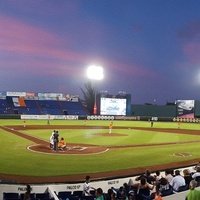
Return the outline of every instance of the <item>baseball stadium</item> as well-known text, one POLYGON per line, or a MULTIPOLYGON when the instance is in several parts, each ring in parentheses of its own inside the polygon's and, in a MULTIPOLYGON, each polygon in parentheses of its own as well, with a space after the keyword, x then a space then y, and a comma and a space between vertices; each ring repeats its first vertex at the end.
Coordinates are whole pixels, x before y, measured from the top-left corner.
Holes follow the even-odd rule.
MULTIPOLYGON (((173 170, 185 168, 194 169, 193 167, 199 163, 200 157, 199 145, 200 139, 199 121, 200 109, 200 101, 190 100, 177 100, 173 103, 161 106, 157 105, 137 105, 131 104, 131 95, 124 93, 113 95, 102 93, 96 95, 93 103, 94 107, 94 113, 89 113, 85 104, 77 95, 73 95, 57 93, 0 92, 0 113, 1 135, 0 146, 1 152, 0 157, 1 163, 0 167, 1 193, 1 199, 22 199, 21 195, 24 193, 26 184, 30 184, 35 195, 40 194, 40 198, 35 196, 33 199, 76 199, 85 198, 72 195, 81 190, 86 176, 91 176, 91 184, 96 188, 100 185, 106 192, 110 187, 119 188, 126 182, 133 180, 135 183, 135 177, 139 176, 148 169, 152 174, 159 170, 162 174, 166 170, 173 170), (64 138, 65 146, 61 147, 51 148, 50 139, 53 131, 58 132, 59 138, 64 138)), ((182 190, 187 191, 188 187, 182 190)), ((96 197, 90 196, 91 199, 96 197)))

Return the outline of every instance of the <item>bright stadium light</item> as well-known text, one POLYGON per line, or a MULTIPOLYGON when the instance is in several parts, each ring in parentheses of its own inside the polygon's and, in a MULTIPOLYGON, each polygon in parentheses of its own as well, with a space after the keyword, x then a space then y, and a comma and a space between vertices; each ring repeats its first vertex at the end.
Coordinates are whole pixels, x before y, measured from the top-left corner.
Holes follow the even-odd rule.
MULTIPOLYGON (((95 65, 90 65, 89 67, 88 65, 87 72, 87 78, 91 80, 102 80, 104 78, 104 74, 103 67, 95 65)), ((95 93, 95 97, 94 101, 93 114, 95 115, 97 114, 97 110, 96 97, 96 90, 95 93)))
POLYGON ((101 66, 94 65, 90 65, 87 69, 87 76, 89 79, 98 80, 102 80, 104 78, 104 74, 103 69, 101 66))

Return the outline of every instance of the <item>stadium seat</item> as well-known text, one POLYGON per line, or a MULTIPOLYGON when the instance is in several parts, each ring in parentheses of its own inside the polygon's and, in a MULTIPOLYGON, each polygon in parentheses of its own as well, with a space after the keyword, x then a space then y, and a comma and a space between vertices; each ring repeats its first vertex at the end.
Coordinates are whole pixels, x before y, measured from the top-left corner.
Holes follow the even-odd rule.
POLYGON ((17 193, 3 193, 3 200, 19 200, 19 194, 17 193))
POLYGON ((72 195, 75 200, 80 199, 81 199, 83 192, 84 191, 74 191, 72 195))
POLYGON ((82 195, 81 200, 94 200, 95 198, 95 196, 83 196, 82 195))
POLYGON ((65 200, 67 199, 71 200, 72 199, 72 195, 71 191, 62 191, 57 193, 59 194, 57 195, 60 200, 65 200))
POLYGON ((49 198, 49 193, 36 193, 36 200, 51 200, 50 196, 49 198))
POLYGON ((96 191, 94 190, 90 190, 90 194, 93 196, 95 196, 96 191))
MULTIPOLYGON (((30 197, 31 195, 31 200, 36 200, 35 195, 35 193, 31 193, 30 197)), ((24 200, 24 194, 20 194, 20 200, 24 200)))

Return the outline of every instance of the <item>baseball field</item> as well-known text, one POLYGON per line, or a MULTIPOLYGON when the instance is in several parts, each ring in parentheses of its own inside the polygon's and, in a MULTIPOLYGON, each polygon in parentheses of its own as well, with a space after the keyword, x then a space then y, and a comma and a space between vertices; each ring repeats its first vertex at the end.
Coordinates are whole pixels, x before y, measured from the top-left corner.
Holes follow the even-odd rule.
POLYGON ((171 123, 167 122, 155 122, 152 128, 149 122, 133 121, 114 121, 113 124, 112 134, 108 132, 109 121, 91 120, 51 120, 49 125, 46 120, 11 120, 10 120, 0 120, 0 162, 0 179, 13 181, 17 183, 47 183, 70 182, 76 182, 84 180, 85 175, 90 175, 94 180, 108 178, 128 176, 132 176, 141 173, 146 169, 153 171, 158 170, 163 170, 167 168, 176 168, 194 164, 200 160, 200 127, 198 123, 181 123, 180 128, 176 122, 171 123), (59 137, 63 137, 67 143, 67 148, 63 151, 52 151, 49 147, 49 139, 53 130, 59 130, 59 137))

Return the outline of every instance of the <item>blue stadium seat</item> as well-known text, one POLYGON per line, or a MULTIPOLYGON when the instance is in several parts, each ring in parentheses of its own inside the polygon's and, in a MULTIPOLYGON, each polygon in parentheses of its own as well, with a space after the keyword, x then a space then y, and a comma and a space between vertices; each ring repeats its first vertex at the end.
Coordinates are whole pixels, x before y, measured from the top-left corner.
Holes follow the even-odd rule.
POLYGON ((17 193, 3 193, 3 200, 19 200, 19 194, 17 193))
POLYGON ((72 195, 75 200, 77 200, 81 199, 82 195, 83 195, 83 191, 74 191, 72 195))
POLYGON ((69 200, 72 199, 72 195, 71 191, 62 191, 58 192, 58 195, 57 195, 60 200, 64 200, 69 199, 69 200))
POLYGON ((51 200, 50 196, 49 198, 49 193, 36 193, 36 200, 51 200))
POLYGON ((94 200, 95 198, 95 196, 83 196, 82 195, 81 200, 94 200))
MULTIPOLYGON (((35 195, 35 193, 31 193, 30 198, 31 196, 31 200, 36 200, 35 195)), ((24 194, 20 194, 20 200, 24 200, 24 194)))

